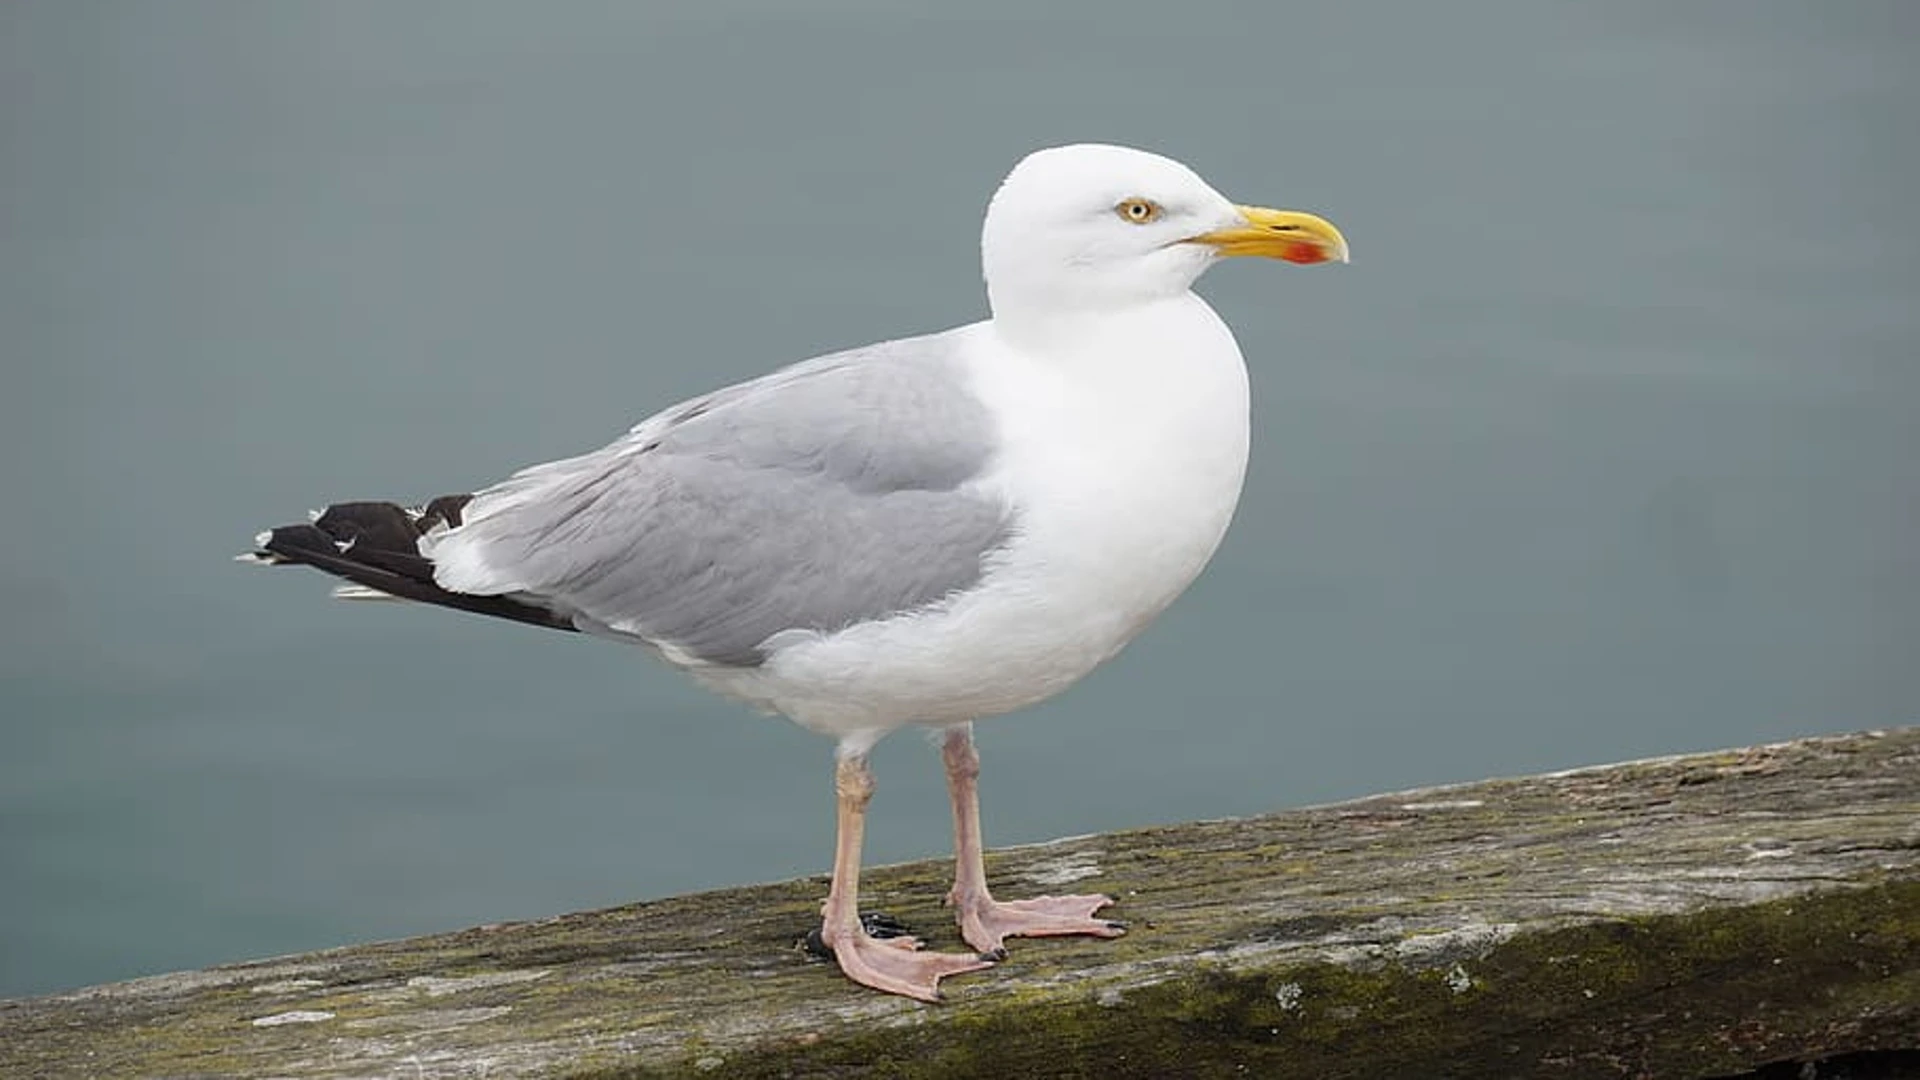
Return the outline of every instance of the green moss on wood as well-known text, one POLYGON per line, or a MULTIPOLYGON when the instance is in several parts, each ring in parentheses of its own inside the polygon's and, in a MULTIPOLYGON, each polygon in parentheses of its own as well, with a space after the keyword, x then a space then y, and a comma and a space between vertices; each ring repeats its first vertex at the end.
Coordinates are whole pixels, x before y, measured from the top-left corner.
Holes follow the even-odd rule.
MULTIPOLYGON (((793 1043, 724 1062, 724 1076, 747 1078, 831 1078, 1168 1077, 1485 1077, 1564 1069, 1567 1075, 1693 1076, 1740 1071, 1758 1061, 1832 1054, 1833 1001, 1817 989, 1839 984, 1854 1026, 1848 1046, 1920 1046, 1920 882, 1903 882, 1687 915, 1609 921, 1521 935, 1481 956, 1446 960, 1446 968, 1385 963, 1355 969, 1321 962, 1259 972, 1198 967, 1177 979, 1104 1001, 1046 996, 956 1006, 936 1024, 843 1033, 830 1041, 793 1043), (1447 976, 1458 966, 1471 984, 1447 976)), ((698 1074, 697 1055, 670 1069, 605 1067, 573 1072, 577 1080, 625 1080, 698 1074)))
MULTIPOLYGON (((0 1075, 9 1076, 628 1076, 1259 1076, 1714 1075, 1772 1061, 1920 1043, 1920 729, 1795 743, 1373 799, 1252 819, 1155 827, 994 853, 988 871, 1004 896, 1035 894, 1069 871, 1072 890, 1114 892, 1133 931, 1123 939, 1018 941, 1009 962, 951 982, 949 1003, 931 1008, 858 989, 794 947, 818 914, 823 877, 219 968, 35 1001, 0 1002, 0 1075), (297 1010, 327 1017, 314 1023, 256 1024, 297 1010)), ((960 946, 941 898, 950 868, 935 860, 873 871, 865 902, 906 918, 938 949, 960 946)))

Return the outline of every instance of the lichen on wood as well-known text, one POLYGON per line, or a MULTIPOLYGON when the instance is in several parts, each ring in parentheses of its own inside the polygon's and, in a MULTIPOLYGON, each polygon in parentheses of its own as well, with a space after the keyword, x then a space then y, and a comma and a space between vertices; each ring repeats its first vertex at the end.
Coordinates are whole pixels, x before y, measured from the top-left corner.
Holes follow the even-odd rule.
MULTIPOLYGON (((1017 940, 1007 963, 948 983, 949 1001, 931 1007, 858 989, 796 946, 817 915, 824 878, 727 890, 571 915, 144 979, 0 1005, 0 1076, 569 1077, 1430 1076, 1726 1076, 1772 1063, 1920 1047, 1920 729, 1902 729, 1405 793, 1266 816, 1102 834, 993 853, 989 877, 1009 894, 1107 889, 1133 930, 1119 941, 1017 940)), ((941 948, 959 944, 939 900, 949 867, 929 861, 874 870, 863 884, 868 903, 905 918, 941 948)))

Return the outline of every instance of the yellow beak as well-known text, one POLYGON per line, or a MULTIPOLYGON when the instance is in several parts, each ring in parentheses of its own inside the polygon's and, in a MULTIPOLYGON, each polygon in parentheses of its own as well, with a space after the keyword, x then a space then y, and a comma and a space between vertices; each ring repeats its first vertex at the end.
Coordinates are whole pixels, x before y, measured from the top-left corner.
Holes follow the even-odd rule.
POLYGON ((1349 261, 1349 249, 1345 239, 1335 226, 1326 220, 1310 213, 1239 205, 1245 224, 1194 236, 1191 241, 1210 245, 1226 256, 1263 256, 1305 265, 1334 261, 1345 263, 1349 261))

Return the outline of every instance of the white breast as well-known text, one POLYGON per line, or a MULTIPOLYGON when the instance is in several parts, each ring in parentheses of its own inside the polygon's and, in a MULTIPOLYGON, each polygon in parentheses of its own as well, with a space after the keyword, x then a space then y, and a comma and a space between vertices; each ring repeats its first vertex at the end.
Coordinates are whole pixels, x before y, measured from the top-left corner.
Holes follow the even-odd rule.
POLYGON ((716 688, 757 701, 813 729, 840 736, 870 730, 873 738, 906 723, 944 724, 1012 711, 1056 694, 1119 650, 1193 581, 1221 541, 1240 493, 1248 453, 1248 387, 1240 352, 1226 327, 1202 300, 1189 293, 1068 334, 1074 347, 1011 348, 984 322, 963 332, 980 395, 1000 420, 1003 450, 980 484, 1015 507, 1017 531, 973 590, 932 611, 863 625, 781 648, 759 669, 707 677, 716 688))

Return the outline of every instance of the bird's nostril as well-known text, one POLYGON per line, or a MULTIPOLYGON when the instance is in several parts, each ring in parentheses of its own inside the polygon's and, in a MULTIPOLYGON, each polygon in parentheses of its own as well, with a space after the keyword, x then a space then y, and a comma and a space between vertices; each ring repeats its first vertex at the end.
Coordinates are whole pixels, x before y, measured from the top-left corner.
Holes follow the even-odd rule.
POLYGON ((1271 231, 1280 232, 1285 232, 1298 231, 1301 226, 1289 224, 1276 224, 1268 226, 1271 231))

